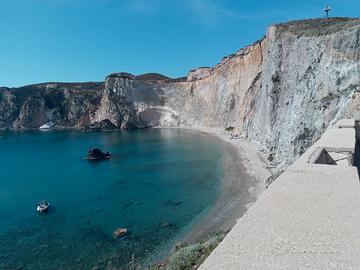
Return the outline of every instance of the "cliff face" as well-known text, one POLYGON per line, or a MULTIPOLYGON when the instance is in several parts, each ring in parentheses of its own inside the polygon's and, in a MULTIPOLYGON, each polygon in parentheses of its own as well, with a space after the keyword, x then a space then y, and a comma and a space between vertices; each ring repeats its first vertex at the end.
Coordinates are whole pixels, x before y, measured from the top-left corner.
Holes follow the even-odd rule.
POLYGON ((28 128, 37 128, 49 121, 54 121, 59 128, 74 127, 82 127, 90 124, 92 116, 100 104, 101 94, 104 83, 85 83, 81 84, 75 83, 48 83, 46 84, 32 85, 14 89, 4 88, 0 88, 0 128, 11 128, 15 129, 28 128))
POLYGON ((238 52, 230 57, 224 58, 222 62, 214 68, 200 68, 189 73, 187 79, 182 81, 170 80, 143 81, 136 79, 133 75, 125 73, 111 74, 106 79, 101 105, 96 113, 95 121, 100 121, 104 119, 108 119, 118 126, 119 109, 118 105, 127 102, 126 106, 130 112, 135 112, 131 117, 138 127, 159 126, 195 126, 224 127, 233 126, 240 132, 242 128, 244 117, 252 112, 254 108, 254 97, 259 87, 263 54, 263 40, 238 52))
POLYGON ((325 20, 317 21, 298 22, 274 26, 269 28, 266 39, 268 43, 262 69, 261 86, 255 99, 255 113, 253 117, 248 119, 250 127, 250 137, 258 140, 265 144, 270 151, 270 160, 274 159, 277 165, 284 166, 289 164, 302 153, 321 135, 328 126, 333 124, 340 118, 344 117, 346 109, 352 101, 353 94, 360 89, 354 86, 360 82, 360 20, 352 20, 334 19, 329 21, 325 20))
POLYGON ((191 71, 187 77, 173 80, 157 74, 149 74, 137 77, 127 73, 117 73, 109 75, 103 83, 65 84, 43 84, 14 89, 0 89, 0 127, 17 128, 36 128, 49 121, 53 121, 57 127, 130 128, 139 128, 155 126, 200 126, 226 128, 233 127, 233 134, 259 141, 268 152, 268 159, 280 169, 288 165, 322 134, 325 129, 340 118, 346 116, 360 117, 360 97, 357 93, 360 89, 360 19, 350 19, 336 18, 293 22, 271 26, 265 38, 225 58, 215 68, 203 67, 191 71))

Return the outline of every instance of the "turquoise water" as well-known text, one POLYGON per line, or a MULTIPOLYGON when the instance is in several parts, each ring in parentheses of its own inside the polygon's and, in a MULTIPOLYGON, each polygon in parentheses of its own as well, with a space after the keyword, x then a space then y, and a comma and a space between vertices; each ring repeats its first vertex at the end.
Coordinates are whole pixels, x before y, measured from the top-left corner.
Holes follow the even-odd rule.
POLYGON ((132 256, 142 265, 152 259, 159 259, 205 215, 218 199, 223 175, 223 149, 216 139, 206 135, 175 129, 158 129, 126 132, 100 132, 58 131, 46 132, 0 133, 0 269, 22 267, 21 269, 91 269, 94 265, 106 270, 110 265, 127 269, 132 256), (89 148, 96 146, 113 154, 113 159, 108 161, 90 162, 83 159, 89 148), (35 212, 37 202, 44 199, 50 201, 52 207, 47 215, 40 215, 35 212), (119 227, 129 228, 129 234, 121 239, 114 240, 111 233, 119 227), (164 226, 168 222, 172 226, 164 226))

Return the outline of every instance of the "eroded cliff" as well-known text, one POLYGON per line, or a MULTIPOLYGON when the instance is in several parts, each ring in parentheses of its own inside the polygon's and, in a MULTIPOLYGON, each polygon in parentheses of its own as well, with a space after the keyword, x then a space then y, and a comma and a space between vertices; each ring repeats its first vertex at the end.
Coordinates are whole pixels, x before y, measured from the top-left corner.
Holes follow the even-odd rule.
POLYGON ((232 132, 236 135, 259 141, 267 153, 268 159, 279 169, 286 167, 319 137, 325 129, 344 116, 360 116, 360 29, 360 19, 333 18, 292 22, 271 26, 268 30, 265 38, 225 58, 216 67, 201 67, 190 72, 186 78, 172 79, 156 74, 137 76, 126 73, 115 73, 108 76, 104 83, 80 83, 74 84, 52 83, 29 86, 16 89, 0 88, 0 128, 37 128, 50 121, 60 128, 72 127, 105 129, 118 128, 140 128, 158 126, 200 126, 224 128, 231 127, 232 132))

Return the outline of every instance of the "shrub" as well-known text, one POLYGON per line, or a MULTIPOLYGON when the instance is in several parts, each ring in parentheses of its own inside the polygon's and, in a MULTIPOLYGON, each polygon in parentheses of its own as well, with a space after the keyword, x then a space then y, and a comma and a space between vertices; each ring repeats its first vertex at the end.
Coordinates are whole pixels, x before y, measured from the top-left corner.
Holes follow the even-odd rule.
POLYGON ((190 245, 184 246, 178 245, 174 247, 172 253, 167 260, 165 264, 161 265, 157 265, 149 266, 148 270, 188 270, 197 269, 201 264, 219 244, 227 234, 220 232, 215 234, 206 240, 201 242, 190 245))

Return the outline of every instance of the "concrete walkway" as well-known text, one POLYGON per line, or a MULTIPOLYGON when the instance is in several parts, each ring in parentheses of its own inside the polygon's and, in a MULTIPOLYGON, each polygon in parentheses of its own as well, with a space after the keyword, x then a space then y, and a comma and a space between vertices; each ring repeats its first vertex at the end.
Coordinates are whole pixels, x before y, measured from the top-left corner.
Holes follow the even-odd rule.
POLYGON ((325 132, 323 136, 277 179, 239 221, 223 241, 200 267, 201 270, 213 269, 260 270, 304 269, 329 270, 333 269, 342 270, 360 269, 360 186, 357 168, 351 166, 356 143, 355 126, 355 120, 340 120, 334 127, 325 132), (334 163, 338 165, 330 165, 325 163, 334 163))

